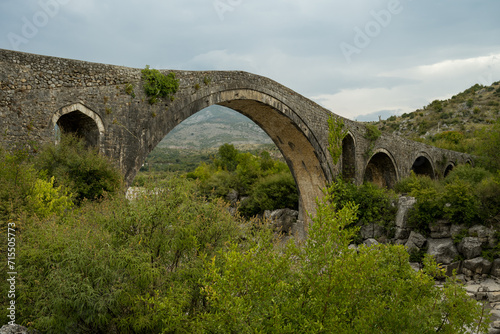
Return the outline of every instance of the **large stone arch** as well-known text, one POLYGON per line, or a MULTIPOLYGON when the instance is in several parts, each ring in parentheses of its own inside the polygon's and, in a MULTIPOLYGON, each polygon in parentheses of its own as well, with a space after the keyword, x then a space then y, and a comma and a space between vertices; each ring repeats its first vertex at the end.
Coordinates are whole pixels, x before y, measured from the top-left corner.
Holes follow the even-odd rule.
POLYGON ((435 168, 433 164, 432 160, 429 156, 429 155, 424 152, 419 152, 416 156, 412 165, 411 170, 417 175, 423 175, 428 176, 432 179, 434 179, 436 175, 435 172, 435 168))
POLYGON ((62 132, 69 132, 83 138, 88 146, 100 148, 102 139, 104 135, 105 128, 100 116, 96 113, 79 102, 60 109, 53 114, 51 121, 51 129, 55 129, 57 125, 60 128, 62 132))
MULTIPOLYGON (((248 117, 265 131, 277 146, 283 155, 295 179, 299 193, 299 220, 308 222, 308 214, 316 214, 316 204, 315 199, 323 197, 323 189, 331 178, 330 162, 318 141, 307 125, 294 110, 277 98, 265 93, 249 89, 235 89, 216 92, 206 96, 182 104, 171 117, 167 117, 159 126, 163 128, 161 135, 157 135, 154 142, 149 142, 146 148, 146 155, 176 126, 189 117, 209 106, 216 104, 230 108, 248 117)), ((297 232, 303 234, 307 233, 307 223, 304 228, 297 232)), ((143 161, 138 161, 137 169, 142 165, 143 161)))
POLYGON ((349 131, 342 142, 342 178, 345 180, 351 180, 355 179, 356 175, 356 148, 354 136, 349 131))
POLYGON ((364 176, 364 182, 372 182, 380 187, 393 188, 395 184, 399 179, 397 170, 398 171, 394 157, 387 150, 383 149, 378 149, 372 156, 368 162, 365 169, 364 176))

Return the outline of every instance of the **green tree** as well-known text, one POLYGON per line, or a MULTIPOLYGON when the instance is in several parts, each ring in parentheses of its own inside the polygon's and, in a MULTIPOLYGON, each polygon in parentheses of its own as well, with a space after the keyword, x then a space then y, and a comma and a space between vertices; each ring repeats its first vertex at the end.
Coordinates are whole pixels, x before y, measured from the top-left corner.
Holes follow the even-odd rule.
MULTIPOLYGON (((242 251, 235 243, 210 260, 205 277, 203 291, 207 299, 208 313, 204 315, 204 326, 209 332, 268 333, 417 333, 466 333, 473 328, 479 333, 486 333, 488 328, 487 320, 482 318, 482 307, 467 296, 465 290, 452 281, 448 281, 443 290, 435 286, 433 278, 422 272, 415 272, 409 264, 408 254, 403 246, 380 245, 372 247, 362 246, 355 250, 348 247, 357 231, 348 228, 356 218, 356 207, 351 204, 340 209, 333 204, 332 197, 327 195, 324 201, 318 203, 317 213, 310 228, 307 241, 299 246, 293 241, 289 242, 284 249, 268 245, 268 235, 250 240, 250 248, 242 251)), ((428 260, 427 272, 435 273, 439 271, 435 262, 428 260)))
POLYGON ((235 170, 238 163, 238 159, 239 153, 237 149, 231 144, 225 144, 220 146, 218 150, 218 159, 215 160, 215 165, 223 169, 231 172, 235 170))

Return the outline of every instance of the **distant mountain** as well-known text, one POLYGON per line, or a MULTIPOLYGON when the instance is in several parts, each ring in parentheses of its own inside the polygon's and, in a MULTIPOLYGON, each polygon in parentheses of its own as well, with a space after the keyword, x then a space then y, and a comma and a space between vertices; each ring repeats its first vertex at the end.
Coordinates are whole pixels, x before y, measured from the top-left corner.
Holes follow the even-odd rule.
POLYGON ((182 149, 204 149, 218 147, 226 143, 232 144, 236 146, 249 145, 272 144, 273 142, 262 129, 248 118, 233 110, 222 106, 213 105, 197 113, 184 121, 172 130, 161 142, 158 146, 163 147, 182 149))

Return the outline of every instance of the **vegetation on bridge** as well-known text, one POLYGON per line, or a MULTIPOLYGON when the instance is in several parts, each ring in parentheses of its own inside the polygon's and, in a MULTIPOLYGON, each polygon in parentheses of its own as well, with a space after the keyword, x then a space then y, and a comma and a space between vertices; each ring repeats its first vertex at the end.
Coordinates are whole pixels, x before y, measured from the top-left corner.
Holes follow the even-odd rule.
POLYGON ((143 86, 145 94, 149 97, 149 104, 155 104, 158 98, 165 98, 167 97, 173 100, 173 96, 177 91, 179 87, 179 82, 176 78, 175 73, 171 72, 166 75, 155 69, 151 69, 148 64, 145 69, 142 70, 142 74, 143 86))

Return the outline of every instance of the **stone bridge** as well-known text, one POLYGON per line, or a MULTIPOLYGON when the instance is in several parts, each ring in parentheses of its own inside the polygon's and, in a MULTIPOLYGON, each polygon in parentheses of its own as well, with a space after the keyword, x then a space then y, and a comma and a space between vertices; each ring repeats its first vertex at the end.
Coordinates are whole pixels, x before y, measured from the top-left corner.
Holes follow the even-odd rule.
MULTIPOLYGON (((228 107, 247 116, 267 133, 282 152, 293 174, 299 189, 301 221, 308 221, 306 212, 315 213, 315 198, 322 195, 322 188, 337 175, 341 174, 359 184, 366 180, 383 186, 392 187, 396 181, 409 175, 411 171, 437 178, 444 177, 456 164, 473 163, 469 155, 440 149, 391 135, 383 135, 374 141, 367 139, 367 126, 344 118, 348 133, 343 142, 343 154, 335 166, 328 151, 328 119, 333 113, 282 85, 265 77, 239 71, 173 71, 181 84, 173 99, 161 99, 155 105, 150 104, 142 89, 141 69, 130 68, 29 54, 0 49, 0 142, 7 150, 29 146, 32 150, 42 143, 56 140, 55 127, 81 135, 87 142, 114 160, 124 173, 127 184, 131 183, 147 156, 164 137, 179 123, 208 106, 216 104, 228 107)), ((166 74, 172 71, 161 70, 166 74)))

